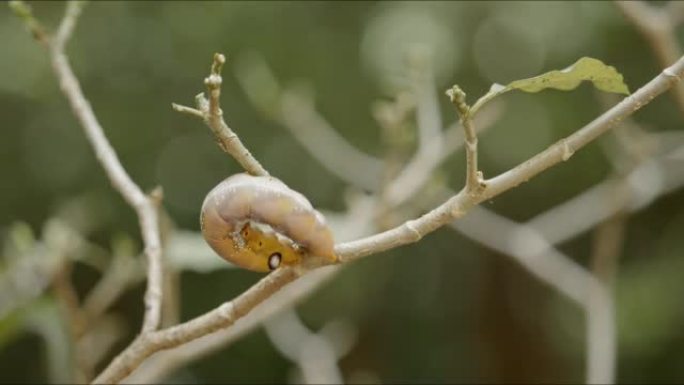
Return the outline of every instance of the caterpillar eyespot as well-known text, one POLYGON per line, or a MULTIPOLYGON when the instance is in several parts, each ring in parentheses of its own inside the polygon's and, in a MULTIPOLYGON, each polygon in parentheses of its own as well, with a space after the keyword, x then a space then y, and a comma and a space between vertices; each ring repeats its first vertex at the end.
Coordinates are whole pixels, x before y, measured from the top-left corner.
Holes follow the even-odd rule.
POLYGON ((270 255, 268 261, 268 266, 270 270, 275 270, 280 265, 282 257, 281 253, 277 252, 270 255))
POLYGON ((333 249, 334 243, 332 233, 326 224, 323 215, 314 209, 309 201, 301 194, 291 189, 274 177, 253 176, 242 173, 231 176, 220 183, 208 193, 203 203, 200 220, 202 232, 206 241, 217 254, 228 261, 246 269, 261 272, 267 272, 275 269, 282 265, 296 265, 310 255, 322 257, 334 263, 337 259, 333 249))

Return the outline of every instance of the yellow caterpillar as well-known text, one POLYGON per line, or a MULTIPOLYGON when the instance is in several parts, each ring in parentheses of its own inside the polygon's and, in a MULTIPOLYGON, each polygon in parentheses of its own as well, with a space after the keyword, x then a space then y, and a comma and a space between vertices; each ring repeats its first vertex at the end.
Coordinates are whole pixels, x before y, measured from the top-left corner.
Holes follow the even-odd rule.
POLYGON ((275 177, 253 176, 242 173, 231 176, 220 183, 208 193, 203 203, 200 220, 202 232, 205 239, 215 252, 228 261, 246 269, 261 272, 268 272, 282 265, 294 265, 302 262, 303 258, 312 255, 323 257, 334 263, 337 259, 334 250, 334 240, 322 214, 314 209, 309 201, 301 194, 292 190, 275 177), (271 230, 265 229, 265 225, 270 226, 271 230))

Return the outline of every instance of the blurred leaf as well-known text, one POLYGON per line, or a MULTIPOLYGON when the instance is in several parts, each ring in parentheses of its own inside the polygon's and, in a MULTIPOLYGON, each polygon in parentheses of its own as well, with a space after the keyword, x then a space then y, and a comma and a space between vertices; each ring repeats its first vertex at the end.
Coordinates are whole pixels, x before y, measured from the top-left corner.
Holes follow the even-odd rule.
POLYGON ((535 93, 550 88, 566 91, 575 89, 583 81, 591 81, 597 89, 607 92, 629 95, 629 90, 623 79, 623 75, 613 67, 605 64, 598 59, 583 57, 571 66, 561 70, 554 70, 532 78, 517 80, 505 85, 494 83, 488 92, 477 101, 470 110, 470 114, 474 115, 482 106, 494 98, 512 90, 518 90, 530 93, 535 93))

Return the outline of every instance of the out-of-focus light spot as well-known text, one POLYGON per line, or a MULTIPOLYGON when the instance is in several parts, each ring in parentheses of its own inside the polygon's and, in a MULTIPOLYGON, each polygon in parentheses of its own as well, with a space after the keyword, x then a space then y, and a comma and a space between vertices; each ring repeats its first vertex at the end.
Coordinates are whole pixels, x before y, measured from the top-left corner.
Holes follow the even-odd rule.
POLYGON ((403 3, 390 3, 389 7, 383 4, 382 9, 370 22, 365 29, 361 44, 361 57, 364 64, 382 86, 392 91, 406 87, 410 81, 408 60, 418 57, 432 67, 437 82, 441 83, 452 75, 457 65, 461 42, 454 30, 450 26, 450 21, 443 17, 434 9, 423 4, 403 3))

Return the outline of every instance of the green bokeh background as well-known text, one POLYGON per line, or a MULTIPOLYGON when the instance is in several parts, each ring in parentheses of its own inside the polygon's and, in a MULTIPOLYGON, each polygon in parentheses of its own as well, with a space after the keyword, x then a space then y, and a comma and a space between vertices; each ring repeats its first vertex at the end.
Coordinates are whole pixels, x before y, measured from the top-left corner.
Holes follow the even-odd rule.
MULTIPOLYGON (((164 206, 178 228, 198 231, 198 210, 207 191, 225 176, 241 171, 237 164, 220 152, 207 128, 197 119, 172 111, 171 102, 193 105, 193 96, 201 91, 214 51, 227 54, 221 103, 227 121, 266 168, 324 210, 343 211, 346 184, 317 163, 286 130, 257 111, 238 84, 232 62, 251 51, 262 55, 282 84, 306 81, 315 92, 317 108, 347 140, 370 155, 383 156, 379 130, 370 112, 373 101, 392 98, 401 61, 393 55, 408 37, 433 42, 438 49, 436 71, 439 91, 458 83, 473 99, 491 86, 566 66, 583 56, 592 56, 618 68, 633 91, 658 73, 658 65, 643 39, 610 2, 215 2, 92 2, 86 8, 67 50, 75 71, 114 148, 133 179, 146 191, 160 184, 165 192, 164 206)), ((584 379, 584 316, 578 307, 531 276, 509 258, 482 247, 450 229, 441 229, 417 244, 396 249, 356 263, 298 307, 299 314, 314 331, 332 319, 348 320, 359 335, 352 351, 339 363, 346 379, 365 377, 383 382, 578 382, 584 379)), ((128 234, 140 243, 136 217, 107 181, 54 79, 45 52, 32 38, 4 4, 0 9, 0 232, 4 240, 12 223, 27 222, 39 237, 43 224, 69 202, 88 201, 96 220, 88 239, 109 249, 113 234, 128 234)), ((666 195, 630 218, 618 282, 619 382, 684 382, 683 248, 684 210, 681 191, 666 195)), ((577 91, 505 95, 505 115, 480 139, 482 168, 488 176, 504 171, 587 123, 603 109, 591 87, 583 85, 577 91)), ((608 176, 612 171, 601 146, 595 142, 566 162, 487 203, 487 207, 516 220, 523 221, 571 197, 608 176)), ((293 364, 277 353, 261 328, 227 348, 179 371, 172 379, 190 382, 281 382, 290 379, 293 364)), ((189 319, 242 292, 261 276, 246 271, 224 270, 208 273, 183 272, 181 287, 182 319, 189 319)), ((41 339, 29 332, 0 340, 0 381, 47 382, 46 356, 41 339)), ((634 117, 650 131, 681 130, 681 120, 670 95, 663 95, 634 117)), ((143 285, 139 285, 116 304, 133 336, 141 321, 143 285)), ((455 190, 463 183, 463 154, 458 152, 439 169, 455 190)), ((592 243, 590 232, 560 246, 586 266, 592 243)), ((50 27, 62 16, 63 2, 33 2, 34 12, 50 27)), ((98 280, 95 271, 77 264, 74 276, 81 296, 98 280)), ((444 96, 440 101, 445 122, 456 119, 444 96)))

